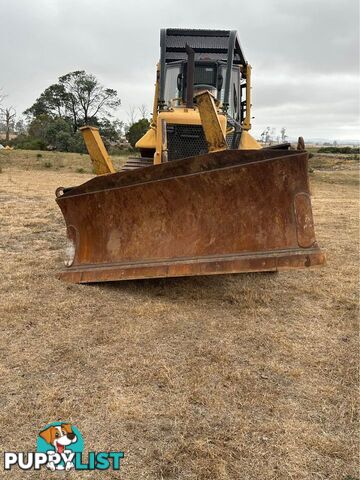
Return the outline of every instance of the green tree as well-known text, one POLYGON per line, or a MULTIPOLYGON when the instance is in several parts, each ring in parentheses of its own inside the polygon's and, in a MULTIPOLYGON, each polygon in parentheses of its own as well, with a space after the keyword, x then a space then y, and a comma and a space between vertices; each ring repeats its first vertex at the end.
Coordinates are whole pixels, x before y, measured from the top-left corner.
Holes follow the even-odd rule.
POLYGON ((41 115, 46 115, 54 117, 64 117, 69 116, 70 112, 68 110, 68 98, 67 93, 63 85, 59 84, 54 84, 45 89, 44 91, 31 107, 24 112, 27 115, 34 117, 38 117, 41 115))
POLYGON ((74 71, 60 77, 57 83, 50 86, 44 91, 31 107, 24 112, 25 114, 36 118, 43 114, 53 118, 60 117, 66 120, 71 119, 73 130, 75 133, 80 126, 86 124, 96 124, 97 118, 102 117, 111 117, 113 110, 120 106, 121 102, 117 94, 116 90, 104 87, 93 74, 89 74, 84 71, 74 71))
POLYGON ((46 114, 41 114, 30 122, 28 129, 28 135, 22 134, 12 143, 19 148, 34 149, 45 149, 50 148, 60 151, 67 151, 84 152, 85 148, 80 132, 73 133, 71 121, 59 117, 53 118, 46 114))
POLYGON ((28 127, 27 132, 23 131, 19 141, 13 143, 20 147, 25 144, 29 148, 46 148, 51 147, 60 151, 69 151, 82 152, 86 150, 79 128, 85 124, 89 125, 98 126, 106 144, 110 145, 117 142, 122 133, 123 123, 118 120, 111 120, 114 111, 121 103, 116 90, 104 87, 94 76, 83 71, 75 71, 59 77, 58 82, 45 89, 31 107, 24 112, 27 116, 28 127))
POLYGON ((113 121, 106 118, 99 120, 98 124, 100 135, 104 138, 109 142, 116 142, 123 133, 124 127, 124 123, 118 119, 113 121))
POLYGON ((67 121, 62 118, 51 119, 51 120, 47 125, 47 127, 44 132, 44 139, 47 144, 60 151, 73 151, 73 135, 71 123, 67 121))
POLYGON ((150 122, 146 118, 142 118, 130 126, 126 134, 126 137, 132 147, 135 147, 136 142, 144 135, 149 128, 150 126, 150 122))
POLYGON ((73 106, 80 114, 84 123, 87 124, 93 119, 100 115, 111 116, 113 110, 120 106, 121 102, 117 94, 116 90, 103 87, 93 74, 88 74, 84 71, 76 71, 67 74, 59 78, 60 85, 63 85, 73 106))
POLYGON ((29 123, 28 134, 30 138, 37 139, 41 139, 46 144, 46 133, 49 127, 52 120, 52 117, 51 117, 45 113, 41 113, 36 117, 29 123))

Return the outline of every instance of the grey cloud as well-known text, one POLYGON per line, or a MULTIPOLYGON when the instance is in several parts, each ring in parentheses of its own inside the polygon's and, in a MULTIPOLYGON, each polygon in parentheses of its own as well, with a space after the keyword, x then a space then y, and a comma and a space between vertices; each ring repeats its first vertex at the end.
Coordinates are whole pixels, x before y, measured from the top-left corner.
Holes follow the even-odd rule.
POLYGON ((60 75, 76 69, 84 69, 97 75, 104 84, 117 89, 124 104, 117 115, 124 120, 129 103, 139 105, 144 103, 151 109, 156 62, 159 55, 159 29, 165 27, 214 28, 237 29, 246 57, 253 66, 254 125, 256 133, 268 124, 280 128, 282 124, 289 127, 293 135, 305 130, 312 136, 354 137, 354 125, 359 120, 356 110, 359 103, 357 84, 359 80, 359 5, 357 0, 253 0, 247 3, 236 0, 224 0, 220 3, 202 0, 164 0, 121 2, 117 0, 34 0, 28 3, 22 0, 0 1, 2 16, 0 34, 2 65, 0 72, 0 85, 9 95, 8 99, 20 112, 32 104, 36 97, 60 75))

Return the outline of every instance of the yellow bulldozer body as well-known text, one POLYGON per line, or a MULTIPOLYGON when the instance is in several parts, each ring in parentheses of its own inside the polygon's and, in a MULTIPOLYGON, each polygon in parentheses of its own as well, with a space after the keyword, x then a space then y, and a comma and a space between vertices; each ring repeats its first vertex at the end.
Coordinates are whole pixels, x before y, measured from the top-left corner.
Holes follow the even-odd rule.
POLYGON ((160 60, 157 70, 152 121, 149 129, 136 144, 142 157, 129 158, 119 173, 114 168, 97 129, 93 127, 83 127, 82 132, 97 176, 80 186, 67 188, 59 187, 55 194, 66 223, 69 246, 67 250, 66 267, 59 276, 66 281, 80 283, 147 278, 267 271, 315 266, 325 264, 325 256, 316 242, 309 187, 307 152, 290 150, 290 143, 271 148, 262 148, 249 132, 251 128, 251 67, 246 61, 235 31, 166 29, 161 31, 160 60))
MULTIPOLYGON (((225 137, 234 130, 228 126, 227 118, 222 109, 220 103, 213 102, 213 106, 209 106, 209 101, 202 105, 202 116, 199 110, 200 105, 196 105, 192 108, 188 108, 184 104, 179 106, 175 105, 165 111, 158 112, 158 95, 159 91, 158 68, 157 69, 157 78, 155 86, 155 90, 153 112, 153 116, 149 130, 138 141, 135 146, 140 150, 155 150, 154 159, 154 164, 161 164, 166 156, 166 143, 164 140, 166 137, 164 130, 167 124, 188 125, 202 125, 206 136, 213 138, 219 137, 219 125, 225 137)), ((238 149, 241 150, 260 149, 262 147, 248 131, 251 129, 251 105, 250 101, 251 97, 251 67, 248 63, 244 68, 246 72, 247 81, 246 86, 246 97, 248 102, 248 106, 242 127, 242 132, 238 149)), ((219 150, 212 146, 214 142, 210 142, 209 147, 209 152, 219 150)))

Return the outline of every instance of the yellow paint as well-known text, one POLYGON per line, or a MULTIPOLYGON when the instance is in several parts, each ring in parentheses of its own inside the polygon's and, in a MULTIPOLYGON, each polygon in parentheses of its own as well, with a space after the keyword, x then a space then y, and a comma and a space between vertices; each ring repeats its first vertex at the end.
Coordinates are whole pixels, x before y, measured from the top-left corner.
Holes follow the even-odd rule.
MULTIPOLYGON (((227 123, 226 116, 217 107, 209 92, 202 92, 199 96, 198 104, 192 108, 188 108, 184 106, 177 106, 165 111, 158 112, 159 74, 159 65, 157 65, 157 78, 155 86, 155 92, 153 110, 153 116, 150 129, 146 133, 135 145, 139 149, 155 149, 154 164, 159 164, 166 160, 166 136, 163 131, 167 124, 198 125, 203 125, 205 136, 208 143, 209 152, 227 149, 226 140, 226 134, 230 134, 233 129, 227 129, 227 123), (205 101, 200 99, 203 94, 205 101)), ((251 67, 248 63, 245 67, 246 71, 246 99, 247 105, 245 118, 242 125, 242 129, 239 150, 260 149, 261 145, 247 132, 251 129, 251 67)))
POLYGON ((154 126, 147 131, 143 137, 142 137, 136 142, 135 147, 141 149, 155 149, 156 147, 156 130, 154 126))
POLYGON ((157 64, 156 75, 155 92, 153 106, 153 113, 152 120, 151 124, 155 126, 156 124, 158 113, 158 107, 159 87, 160 67, 160 63, 157 64))
POLYGON ((239 150, 262 149, 260 148, 262 148, 260 144, 250 135, 250 133, 245 130, 243 130, 241 134, 241 137, 239 146, 239 150))
POLYGON ((251 75, 251 68, 252 68, 248 63, 246 66, 246 115, 242 126, 244 130, 250 130, 251 128, 251 75))
MULTIPOLYGON (((202 124, 199 112, 197 108, 175 107, 172 110, 160 112, 157 119, 156 134, 156 152, 154 158, 154 164, 161 164, 163 142, 162 127, 164 121, 168 124, 196 125, 200 125, 202 124)), ((218 111, 218 116, 221 128, 224 133, 226 132, 227 121, 225 115, 218 111)))
POLYGON ((226 138, 220 122, 215 103, 214 98, 208 91, 205 91, 195 96, 197 105, 199 112, 201 121, 208 147, 208 152, 214 152, 224 150, 227 148, 226 138))
POLYGON ((94 172, 98 175, 106 174, 115 172, 111 159, 108 154, 100 135, 98 128, 93 127, 89 126, 85 126, 80 128, 82 134, 89 154, 94 168, 94 172))

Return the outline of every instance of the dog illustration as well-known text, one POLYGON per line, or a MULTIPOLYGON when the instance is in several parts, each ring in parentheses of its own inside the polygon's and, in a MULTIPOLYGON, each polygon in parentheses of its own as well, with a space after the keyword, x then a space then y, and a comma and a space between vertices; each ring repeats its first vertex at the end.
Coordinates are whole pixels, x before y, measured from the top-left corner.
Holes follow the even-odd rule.
MULTIPOLYGON (((73 431, 70 424, 64 423, 58 426, 51 426, 44 430, 39 433, 39 436, 45 440, 48 443, 54 447, 56 453, 63 454, 70 454, 73 452, 65 447, 77 441, 77 437, 73 431)), ((63 470, 70 471, 74 466, 73 462, 66 462, 65 466, 61 464, 55 465, 54 461, 49 461, 46 467, 53 471, 56 470, 63 470)), ((51 451, 46 452, 49 454, 53 453, 52 449, 51 451)))

